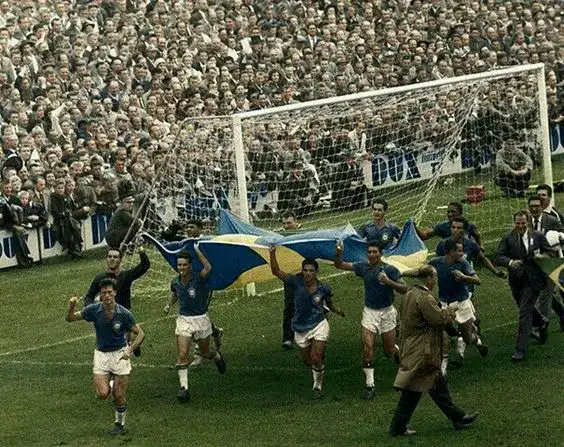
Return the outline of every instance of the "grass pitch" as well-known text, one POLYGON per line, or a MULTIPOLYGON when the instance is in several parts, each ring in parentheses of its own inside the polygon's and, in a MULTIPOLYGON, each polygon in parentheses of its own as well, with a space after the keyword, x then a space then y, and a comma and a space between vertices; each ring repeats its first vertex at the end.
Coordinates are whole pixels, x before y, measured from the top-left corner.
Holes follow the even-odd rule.
MULTIPOLYGON (((162 316, 171 271, 161 265, 135 284, 132 309, 146 332, 142 358, 134 360, 128 395, 129 406, 125 435, 115 440, 104 433, 113 425, 113 403, 96 400, 92 385, 91 366, 94 341, 92 324, 65 322, 67 299, 73 293, 84 293, 94 275, 105 267, 101 253, 89 253, 82 261, 55 260, 33 269, 0 272, 2 311, 0 315, 0 392, 2 396, 0 427, 0 446, 60 445, 203 446, 351 446, 379 445, 512 446, 564 446, 564 333, 559 331, 557 318, 552 319, 548 343, 542 347, 533 343, 526 361, 518 365, 510 363, 516 328, 517 308, 512 302, 506 281, 497 278, 484 269, 478 269, 483 284, 478 287, 474 303, 481 318, 484 339, 490 346, 489 358, 483 360, 473 348, 468 351, 465 367, 449 372, 450 389, 456 403, 469 412, 480 412, 476 427, 457 433, 428 397, 424 397, 411 422, 419 435, 408 439, 390 439, 386 433, 399 395, 391 388, 396 371, 392 362, 384 358, 378 345, 375 366, 377 398, 369 403, 361 399, 365 381, 361 370, 360 329, 363 284, 351 274, 337 274, 332 267, 322 266, 320 274, 334 287, 335 302, 346 310, 346 319, 330 316, 331 336, 327 351, 324 398, 316 402, 311 399, 311 372, 298 360, 297 351, 281 350, 281 318, 283 301, 279 281, 258 286, 259 296, 247 297, 240 291, 215 294, 211 311, 214 322, 225 329, 223 351, 229 368, 221 377, 210 363, 188 372, 192 402, 181 406, 176 399, 178 380, 175 369, 174 317, 162 316)), ((466 214, 484 233, 490 254, 504 228, 511 225, 510 213, 496 213, 498 200, 494 198, 480 206, 466 207, 466 214), (496 230, 486 231, 493 217, 506 223, 496 230)), ((438 193, 432 199, 424 224, 442 219, 445 211, 436 209, 445 199, 438 193)), ((367 210, 340 216, 341 220, 356 224, 369 219, 367 210)), ((524 207, 524 199, 504 202, 504 211, 524 207)), ((561 178, 562 168, 555 166, 555 178, 561 178)), ((557 196, 557 205, 564 206, 562 198, 557 196)), ((428 245, 434 249, 436 238, 428 245)))

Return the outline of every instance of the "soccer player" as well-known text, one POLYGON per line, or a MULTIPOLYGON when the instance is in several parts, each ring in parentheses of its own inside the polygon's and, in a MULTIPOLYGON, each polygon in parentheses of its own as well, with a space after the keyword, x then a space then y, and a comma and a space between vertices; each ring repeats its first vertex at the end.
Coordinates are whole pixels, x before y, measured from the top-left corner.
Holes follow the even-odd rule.
MULTIPOLYGON (((292 349, 294 342, 294 333, 292 329, 292 320, 294 313, 294 298, 292 294, 292 288, 284 280, 284 303, 282 329, 283 334, 282 341, 282 348, 287 350, 292 349)), ((298 220, 296 215, 293 211, 289 210, 282 214, 282 228, 279 232, 283 235, 290 235, 298 233, 301 231, 301 225, 298 220)))
MULTIPOLYGON (((198 239, 202 239, 203 225, 202 221, 199 219, 191 219, 187 221, 186 230, 186 236, 189 238, 198 239)), ((215 324, 211 321, 212 329, 212 336, 215 346, 215 350, 220 351, 221 347, 224 330, 215 326, 215 324)), ((199 345, 196 345, 194 351, 194 358, 190 365, 193 367, 200 365, 203 361, 203 357, 199 351, 199 345)), ((210 291, 210 302, 212 297, 212 291, 210 291)))
POLYGON ((424 392, 428 392, 433 401, 450 420, 456 430, 464 429, 473 425, 477 415, 468 415, 453 403, 442 368, 444 353, 443 333, 445 325, 450 324, 455 321, 455 311, 459 304, 455 302, 446 308, 441 309, 432 293, 437 281, 437 272, 432 266, 428 265, 416 270, 422 284, 414 287, 406 293, 402 301, 401 322, 402 345, 401 360, 393 387, 402 393, 396 408, 389 431, 391 436, 403 436, 416 434, 415 430, 408 428, 408 423, 424 392))
MULTIPOLYGON (((115 280, 117 289, 116 294, 116 302, 127 309, 131 310, 131 289, 132 283, 143 276, 150 269, 150 261, 143 247, 138 250, 140 259, 140 263, 132 269, 124 270, 122 265, 123 253, 115 248, 108 249, 106 256, 106 271, 99 273, 92 282, 84 298, 84 302, 85 306, 92 304, 101 290, 100 285, 102 281, 108 278, 115 280)), ((141 355, 141 349, 138 344, 133 354, 138 357, 141 355)))
POLYGON ((397 313, 393 305, 394 291, 404 294, 409 288, 406 284, 401 281, 401 273, 397 268, 382 261, 382 245, 375 243, 369 243, 367 248, 368 262, 350 263, 343 261, 344 245, 339 241, 336 247, 336 253, 334 263, 335 267, 345 270, 352 271, 364 281, 364 295, 365 305, 361 322, 362 328, 363 368, 365 375, 365 388, 364 399, 369 400, 375 398, 374 373, 374 351, 377 335, 381 334, 384 353, 389 358, 393 358, 398 361, 399 349, 396 343, 396 323, 397 313))
POLYGON ((395 243, 399 238, 401 234, 401 231, 399 227, 389 222, 387 222, 385 217, 388 209, 388 204, 385 199, 378 198, 373 201, 372 206, 372 214, 373 220, 364 224, 357 230, 358 234, 368 242, 377 242, 381 243, 384 249, 389 247, 395 243))
POLYGON ((113 393, 115 409, 115 424, 110 433, 115 436, 123 433, 127 407, 126 393, 131 366, 130 359, 132 353, 142 342, 144 338, 144 333, 131 312, 116 302, 117 282, 109 278, 105 278, 99 282, 101 302, 87 305, 80 311, 75 311, 78 300, 76 296, 71 297, 68 304, 67 321, 72 322, 82 320, 93 322, 96 334, 96 348, 94 352, 94 363, 93 370, 95 391, 98 397, 105 400, 113 393), (128 333, 136 334, 135 342, 128 346, 128 333), (110 387, 110 379, 112 375, 115 379, 114 386, 110 387))
MULTIPOLYGON (((463 208, 461 203, 457 202, 452 202, 448 204, 447 211, 447 219, 435 225, 431 228, 422 229, 416 228, 418 236, 424 241, 436 236, 440 237, 441 239, 445 239, 451 236, 451 221, 456 217, 462 217, 463 213, 463 208)), ((474 240, 481 247, 483 247, 482 237, 474 224, 469 222, 466 231, 467 236, 474 240)))
POLYGON ((301 348, 300 353, 302 359, 306 365, 312 368, 313 378, 313 395, 316 399, 321 397, 324 372, 325 347, 329 336, 330 329, 324 313, 325 308, 343 317, 345 313, 340 309, 333 306, 332 299, 332 291, 329 285, 318 280, 316 275, 319 267, 317 261, 310 259, 303 260, 302 265, 301 275, 290 275, 280 270, 276 256, 276 246, 271 246, 270 251, 270 264, 272 273, 287 284, 290 289, 294 298, 294 306, 295 312, 292 319, 292 328, 296 344, 301 348))
MULTIPOLYGON (((480 285, 480 279, 468 261, 464 258, 463 243, 450 238, 444 244, 445 255, 433 258, 427 262, 437 269, 439 290, 439 300, 444 308, 452 303, 459 303, 455 318, 464 341, 467 345, 476 345, 481 357, 487 357, 488 349, 479 336, 475 324, 475 311, 471 299, 471 285, 480 285)), ((412 269, 404 272, 403 276, 415 276, 419 275, 419 269, 412 269)))
POLYGON ((178 399, 182 404, 191 400, 188 388, 188 354, 193 341, 198 344, 200 355, 208 359, 213 359, 220 374, 225 374, 227 365, 218 349, 212 350, 209 344, 212 331, 212 324, 207 313, 210 297, 210 291, 207 285, 207 280, 211 271, 211 265, 196 244, 195 250, 199 260, 204 267, 198 274, 192 271, 192 256, 186 251, 181 251, 177 256, 177 266, 178 276, 171 282, 171 296, 163 311, 168 314, 172 305, 177 301, 179 302, 179 314, 177 318, 175 331, 178 353, 176 367, 178 373, 180 384, 178 399))
MULTIPOLYGON (((462 243, 464 255, 464 259, 467 260, 473 269, 474 263, 477 259, 481 260, 486 267, 495 275, 500 278, 507 278, 507 274, 502 270, 497 269, 485 255, 483 249, 472 239, 466 236, 466 232, 468 227, 468 221, 463 217, 454 217, 451 222, 451 239, 457 242, 462 243)), ((466 345, 462 336, 458 336, 456 342, 456 349, 458 356, 456 363, 462 366, 466 345)), ((445 246, 449 238, 440 241, 435 251, 436 256, 446 256, 445 246)), ((471 299, 473 293, 473 284, 469 285, 471 299)), ((479 328, 478 317, 473 323, 479 328)))

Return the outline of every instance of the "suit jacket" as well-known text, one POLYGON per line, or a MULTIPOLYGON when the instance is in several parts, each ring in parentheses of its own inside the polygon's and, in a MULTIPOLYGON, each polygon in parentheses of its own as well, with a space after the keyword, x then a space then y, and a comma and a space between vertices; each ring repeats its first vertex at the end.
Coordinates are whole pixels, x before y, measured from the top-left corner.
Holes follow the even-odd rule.
MULTIPOLYGON (((535 228, 535 230, 539 231, 545 234, 549 231, 564 231, 564 225, 556 218, 551 215, 544 213, 542 213, 540 217, 540 229, 535 228)), ((533 219, 533 227, 534 225, 534 217, 533 219)))
POLYGON ((507 267, 509 271, 509 284, 514 295, 519 293, 523 287, 529 286, 533 289, 533 293, 537 293, 545 287, 547 283, 548 277, 533 259, 535 252, 554 254, 554 252, 543 233, 535 231, 527 231, 529 243, 528 250, 523 250, 520 243, 521 235, 513 230, 502 238, 498 247, 495 262, 501 266, 507 267), (524 263, 520 267, 514 266, 510 267, 510 263, 518 259, 524 263))

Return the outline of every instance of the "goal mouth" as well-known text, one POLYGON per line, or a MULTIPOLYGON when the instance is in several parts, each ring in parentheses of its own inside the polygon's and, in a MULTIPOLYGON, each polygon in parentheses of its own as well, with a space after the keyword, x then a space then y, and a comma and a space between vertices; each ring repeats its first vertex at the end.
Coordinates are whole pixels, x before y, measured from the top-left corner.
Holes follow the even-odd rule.
POLYGON ((155 161, 157 173, 138 215, 141 225, 130 232, 144 232, 160 240, 165 229, 176 221, 183 228, 190 219, 203 220, 205 233, 215 233, 220 209, 225 209, 265 230, 284 231, 284 219, 295 219, 301 223, 301 230, 341 227, 349 223, 357 228, 362 224, 382 217, 374 216, 370 208, 375 199, 384 199, 387 205, 384 219, 399 226, 411 217, 420 228, 430 227, 447 219, 446 207, 452 202, 462 203, 464 215, 481 230, 487 250, 495 246, 501 234, 511 226, 511 217, 515 211, 526 206, 526 196, 535 192, 534 185, 552 182, 543 63, 417 84, 248 112, 226 117, 193 117, 183 122, 166 154, 155 161), (509 168, 499 161, 508 150, 523 153, 530 161, 507 157, 509 168))

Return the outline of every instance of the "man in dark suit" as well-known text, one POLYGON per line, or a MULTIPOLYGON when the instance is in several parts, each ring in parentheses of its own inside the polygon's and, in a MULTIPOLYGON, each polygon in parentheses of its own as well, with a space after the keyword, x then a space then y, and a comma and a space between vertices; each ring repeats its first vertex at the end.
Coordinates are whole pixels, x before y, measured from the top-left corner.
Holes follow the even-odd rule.
MULTIPOLYGON (((560 232, 564 231, 564 225, 556 218, 548 214, 543 212, 541 198, 537 195, 533 195, 528 198, 528 206, 531 218, 532 229, 545 235, 549 231, 555 231, 560 232)), ((550 312, 551 303, 555 302, 552 307, 559 316, 561 329, 564 327, 564 311, 560 312, 559 311, 563 304, 559 302, 554 295, 556 290, 556 286, 552 281, 548 281, 547 287, 542 290, 539 296, 538 308, 544 317, 548 320, 550 312)))
POLYGON ((497 249, 496 263, 501 266, 507 267, 509 272, 509 284, 514 299, 519 308, 519 321, 515 351, 511 361, 518 362, 523 360, 527 351, 533 325, 533 319, 544 322, 539 325, 540 342, 546 342, 548 322, 535 307, 540 293, 547 285, 548 277, 535 262, 534 258, 553 251, 545 237, 542 233, 530 229, 527 211, 523 210, 515 213, 513 217, 514 229, 503 237, 497 249))

